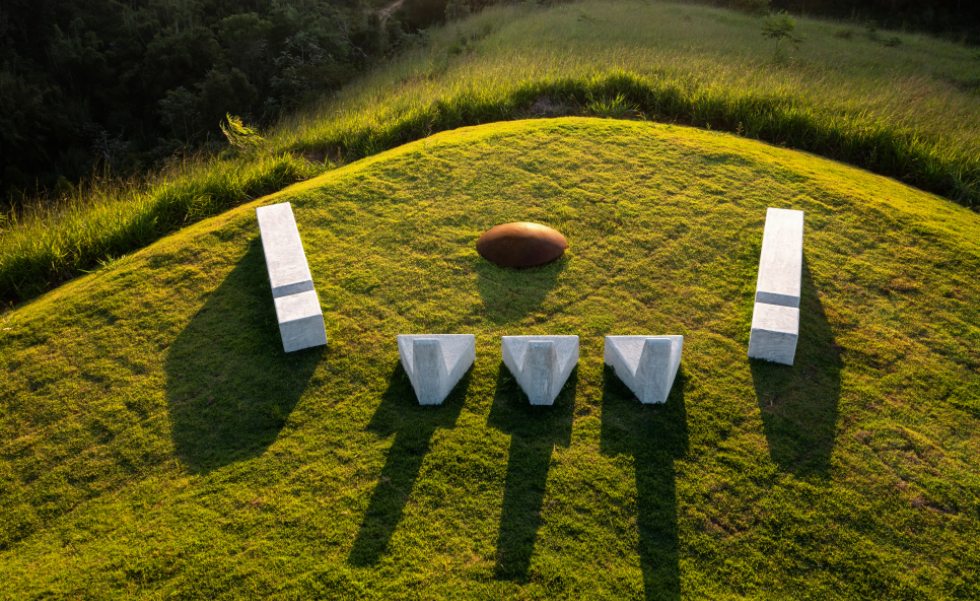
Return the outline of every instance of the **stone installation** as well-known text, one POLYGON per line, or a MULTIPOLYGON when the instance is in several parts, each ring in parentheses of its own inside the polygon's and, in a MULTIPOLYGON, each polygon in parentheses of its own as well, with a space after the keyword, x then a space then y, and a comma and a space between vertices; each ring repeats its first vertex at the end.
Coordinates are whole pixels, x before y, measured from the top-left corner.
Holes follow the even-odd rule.
POLYGON ((292 210, 289 202, 257 207, 256 213, 284 351, 290 352, 326 344, 325 327, 321 309, 292 210))
POLYGON ((515 222, 495 226, 480 236, 476 244, 477 250, 482 257, 499 266, 514 268, 526 268, 547 264, 560 258, 568 247, 568 242, 562 234, 552 228, 539 224, 527 222, 515 222))
POLYGON ((552 405, 578 361, 579 337, 574 335, 560 336, 535 336, 502 336, 502 355, 503 361, 529 399, 531 405, 552 405))
POLYGON ((804 215, 803 211, 772 208, 768 208, 763 239, 748 353, 748 357, 789 365, 793 365, 799 332, 799 313, 802 271, 803 223, 804 215))
POLYGON ((410 380, 420 405, 440 405, 473 364, 475 359, 475 336, 470 334, 442 334, 440 335, 397 335, 397 341, 401 363, 410 380))
POLYGON ((604 362, 613 369, 617 376, 637 397, 643 404, 653 404, 666 402, 680 365, 683 345, 683 336, 677 335, 666 336, 605 336, 604 362))

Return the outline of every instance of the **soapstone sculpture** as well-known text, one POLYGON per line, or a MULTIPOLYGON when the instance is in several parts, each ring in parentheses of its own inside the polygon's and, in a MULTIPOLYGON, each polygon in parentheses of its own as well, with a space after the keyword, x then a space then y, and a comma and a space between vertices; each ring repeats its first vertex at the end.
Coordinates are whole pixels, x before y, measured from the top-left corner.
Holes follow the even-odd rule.
POLYGON ((475 336, 468 334, 442 334, 440 335, 397 335, 397 341, 401 363, 410 380, 420 405, 440 405, 473 364, 475 359, 475 336))
POLYGON ((578 361, 579 337, 574 335, 560 336, 502 336, 502 357, 504 363, 533 405, 552 405, 578 361))
POLYGON ((312 279, 292 210, 289 202, 257 207, 256 212, 265 259, 284 351, 290 352, 326 344, 326 334, 322 312, 312 279))
POLYGON ((604 360, 614 371, 617 376, 636 396, 643 404, 653 404, 666 402, 680 365, 683 345, 683 336, 677 335, 666 336, 605 336, 604 360))
POLYGON ((761 252, 757 285, 748 352, 749 357, 789 365, 793 365, 799 334, 799 313, 801 286, 804 212, 796 210, 768 208, 761 252))

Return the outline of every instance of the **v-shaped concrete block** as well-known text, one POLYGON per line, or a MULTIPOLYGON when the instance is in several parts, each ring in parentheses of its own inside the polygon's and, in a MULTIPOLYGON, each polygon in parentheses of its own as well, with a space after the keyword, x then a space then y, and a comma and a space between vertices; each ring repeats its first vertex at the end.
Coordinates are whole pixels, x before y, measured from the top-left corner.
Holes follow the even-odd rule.
POLYGON ((637 397, 643 404, 665 403, 673 384, 682 358, 683 336, 677 335, 668 336, 606 336, 604 354, 605 362, 637 397))
POLYGON ((502 353, 503 361, 529 399, 531 405, 552 405, 578 361, 578 353, 579 341, 578 336, 502 336, 502 353))
POLYGON ((475 336, 468 334, 453 335, 445 334, 442 335, 398 335, 397 340, 401 363, 411 382, 420 405, 440 405, 473 364, 475 359, 475 336))

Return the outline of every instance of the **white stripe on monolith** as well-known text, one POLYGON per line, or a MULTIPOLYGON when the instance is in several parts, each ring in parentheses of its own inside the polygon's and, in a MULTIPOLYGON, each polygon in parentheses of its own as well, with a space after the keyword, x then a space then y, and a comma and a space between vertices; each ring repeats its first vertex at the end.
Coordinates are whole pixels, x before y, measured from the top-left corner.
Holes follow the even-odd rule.
POLYGON ((256 208, 256 212, 265 259, 284 350, 289 352, 326 344, 325 328, 321 308, 314 287, 290 203, 280 203, 256 208))
POLYGON ((504 363, 527 396, 532 405, 552 405, 578 361, 579 336, 502 336, 502 355, 504 363))
POLYGON ((802 281, 803 211, 768 208, 762 246, 748 353, 749 357, 790 365, 794 362, 799 330, 799 310, 802 281))
POLYGON ((662 403, 666 402, 680 365, 683 345, 683 336, 677 335, 668 336, 605 336, 604 362, 611 367, 619 378, 637 397, 644 404, 662 403))
POLYGON ((444 335, 397 335, 397 341, 401 363, 411 382, 420 405, 440 405, 473 364, 475 359, 475 336, 468 334, 444 335))

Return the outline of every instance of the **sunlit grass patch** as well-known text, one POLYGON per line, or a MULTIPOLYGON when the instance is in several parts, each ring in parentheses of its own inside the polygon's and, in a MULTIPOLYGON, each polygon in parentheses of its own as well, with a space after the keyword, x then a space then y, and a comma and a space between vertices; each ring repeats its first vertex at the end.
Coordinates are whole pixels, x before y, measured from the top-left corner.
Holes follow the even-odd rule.
POLYGON ((0 597, 371 598, 755 598, 968 598, 978 583, 978 437, 980 285, 980 220, 974 212, 933 195, 839 163, 725 134, 638 121, 568 118, 506 122, 446 132, 365 159, 191 226, 0 316, 0 597), (749 362, 746 349, 765 210, 769 205, 806 211, 800 347, 793 368, 749 362), (327 323, 327 348, 283 356, 253 213, 257 203, 292 202, 327 323), (603 334, 684 334, 682 370, 666 406, 642 407, 602 364, 603 334), (474 333, 478 344, 474 369, 441 408, 419 408, 396 354, 397 333, 474 333), (553 408, 530 408, 500 361, 501 334, 579 334, 581 363, 553 408), (474 242, 489 226, 519 218, 558 227, 571 244, 564 260, 519 273, 480 260, 474 242))

